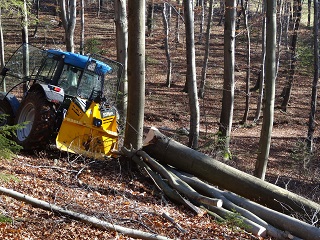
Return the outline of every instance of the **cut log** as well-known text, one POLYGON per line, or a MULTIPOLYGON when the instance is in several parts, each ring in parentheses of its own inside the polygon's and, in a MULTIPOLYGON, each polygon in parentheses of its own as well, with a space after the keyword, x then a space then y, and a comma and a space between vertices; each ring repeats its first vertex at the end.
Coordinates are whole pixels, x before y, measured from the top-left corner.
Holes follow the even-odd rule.
POLYGON ((267 234, 266 228, 240 215, 238 215, 235 213, 227 210, 223 208, 220 208, 208 206, 208 209, 213 212, 217 214, 223 218, 228 220, 229 219, 233 219, 234 223, 230 223, 237 225, 237 223, 235 222, 239 222, 239 227, 243 228, 257 236, 266 237, 266 232, 267 234), (238 217, 239 221, 236 221, 236 217, 237 219, 238 217))
POLYGON ((201 179, 254 201, 280 212, 285 211, 282 207, 282 204, 290 207, 293 211, 312 216, 316 214, 319 219, 320 217, 320 205, 312 201, 272 184, 236 169, 218 161, 204 154, 187 147, 167 137, 161 133, 155 128, 151 128, 146 139, 143 149, 145 151, 152 157, 163 163, 165 163, 185 172, 190 173, 201 179))
POLYGON ((168 172, 165 167, 160 164, 149 156, 143 151, 138 151, 137 154, 141 156, 145 161, 149 163, 151 167, 155 169, 161 175, 168 180, 169 184, 178 191, 190 199, 190 200, 198 202, 203 204, 208 205, 219 207, 222 207, 223 203, 221 199, 216 199, 201 195, 186 183, 172 173, 168 172))
POLYGON ((226 198, 230 200, 236 204, 254 213, 261 218, 270 223, 274 226, 285 231, 289 232, 295 236, 299 237, 303 239, 308 239, 312 240, 316 239, 320 239, 320 229, 313 226, 297 219, 267 208, 249 200, 241 197, 233 193, 229 192, 224 192, 223 194, 226 198))
POLYGON ((135 154, 136 151, 128 150, 127 148, 123 147, 121 151, 122 155, 123 154, 134 161, 137 165, 144 169, 155 184, 169 199, 176 203, 178 203, 184 205, 189 208, 195 213, 198 215, 202 215, 203 211, 189 201, 184 198, 175 190, 170 187, 161 177, 161 176, 151 170, 148 165, 135 154))
MULTIPOLYGON (((183 173, 178 171, 174 169, 171 169, 177 176, 192 186, 196 190, 206 195, 213 197, 222 199, 224 204, 224 208, 229 209, 227 210, 235 211, 250 220, 266 228, 267 232, 267 235, 273 237, 277 239, 285 239, 300 240, 301 238, 296 237, 289 233, 294 233, 299 232, 299 236, 304 236, 309 233, 305 233, 304 231, 311 227, 313 229, 313 227, 303 222, 299 226, 301 227, 296 227, 299 221, 288 216, 277 212, 275 216, 272 210, 268 211, 269 209, 257 204, 253 203, 252 207, 248 207, 244 208, 239 206, 242 206, 243 198, 231 193, 223 191, 212 186, 189 174, 183 173), (287 224, 283 224, 279 229, 273 226, 279 226, 278 221, 284 222, 284 218, 286 223, 287 224), (268 222, 265 221, 266 219, 265 215, 267 215, 268 222), (306 229, 305 226, 309 226, 306 229), (302 227, 303 231, 300 231, 302 227), (228 196, 228 198, 224 196, 228 196)), ((253 202, 246 200, 246 201, 247 206, 253 202)))
POLYGON ((103 230, 107 229, 113 231, 115 231, 134 238, 149 239, 163 240, 167 240, 168 238, 153 233, 149 233, 138 230, 128 228, 113 224, 99 219, 95 217, 89 216, 84 214, 71 211, 50 203, 31 197, 7 188, 0 187, 0 194, 8 196, 31 205, 34 207, 40 208, 45 210, 61 214, 67 216, 85 223, 91 224, 91 225, 103 230))

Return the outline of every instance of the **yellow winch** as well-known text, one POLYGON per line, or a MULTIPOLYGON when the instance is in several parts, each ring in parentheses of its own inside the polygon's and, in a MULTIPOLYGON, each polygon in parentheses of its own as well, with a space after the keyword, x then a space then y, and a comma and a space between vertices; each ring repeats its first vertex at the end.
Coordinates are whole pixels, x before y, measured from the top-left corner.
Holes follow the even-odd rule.
POLYGON ((91 102, 86 101, 78 97, 73 99, 70 105, 63 121, 56 139, 56 144, 58 149, 78 154, 83 154, 90 157, 97 158, 103 158, 107 156, 113 156, 118 147, 117 116, 116 109, 107 107, 93 101, 91 102))

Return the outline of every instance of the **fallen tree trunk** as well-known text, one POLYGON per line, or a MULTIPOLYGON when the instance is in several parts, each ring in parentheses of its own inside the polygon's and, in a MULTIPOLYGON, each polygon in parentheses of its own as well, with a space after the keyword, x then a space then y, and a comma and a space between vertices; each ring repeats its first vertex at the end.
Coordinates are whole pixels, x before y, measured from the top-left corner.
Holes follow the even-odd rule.
POLYGON ((184 198, 175 190, 170 187, 161 177, 161 176, 151 170, 150 167, 133 152, 123 147, 122 149, 122 153, 132 160, 139 166, 146 171, 149 176, 153 181, 158 188, 170 199, 174 202, 182 204, 188 207, 189 208, 198 215, 203 213, 203 211, 190 202, 184 198))
POLYGON ((320 229, 304 222, 294 218, 265 207, 258 204, 250 201, 235 194, 230 192, 224 192, 223 194, 227 199, 244 208, 254 213, 261 218, 268 222, 272 224, 276 227, 287 231, 294 235, 303 239, 308 239, 312 240, 316 239, 320 239, 320 229))
POLYGON ((107 229, 113 231, 115 231, 134 238, 146 239, 167 240, 169 239, 167 238, 153 233, 149 233, 138 230, 128 228, 117 225, 98 219, 98 218, 79 213, 64 209, 63 208, 53 204, 28 196, 7 188, 0 187, 0 195, 5 195, 24 202, 29 204, 35 207, 50 211, 71 217, 72 218, 79 221, 90 224, 98 228, 103 230, 107 229))
POLYGON ((210 206, 208 206, 208 209, 213 212, 217 214, 228 221, 229 218, 230 220, 232 225, 232 221, 238 222, 236 220, 237 217, 241 223, 242 226, 241 227, 257 236, 266 237, 267 233, 266 228, 242 216, 238 215, 235 213, 230 211, 223 208, 219 208, 210 206))
POLYGON ((303 238, 312 239, 317 238, 320 234, 320 230, 310 225, 286 215, 267 208, 232 193, 220 190, 212 186, 205 183, 199 179, 195 177, 188 174, 182 173, 176 170, 172 169, 173 172, 180 178, 189 184, 198 191, 202 192, 202 193, 212 197, 221 198, 223 201, 223 207, 229 210, 234 210, 238 213, 250 220, 266 228, 268 235, 276 238, 277 239, 293 239, 297 240, 303 238), (294 237, 293 235, 297 236, 302 238, 294 237), (275 226, 279 228, 275 228, 275 226))
POLYGON ((222 207, 223 203, 221 199, 212 198, 205 196, 202 195, 197 192, 191 187, 186 183, 172 173, 167 171, 165 167, 164 167, 145 153, 145 152, 141 151, 137 151, 137 154, 142 157, 145 161, 149 163, 152 168, 153 168, 165 178, 166 178, 171 186, 172 187, 189 198, 189 199, 200 203, 217 207, 222 207))
POLYGON ((292 212, 298 212, 312 216, 316 214, 319 218, 320 205, 316 203, 291 192, 236 169, 220 162, 204 154, 187 147, 167 137, 154 128, 151 128, 145 142, 148 144, 142 148, 144 149, 148 154, 159 161, 170 165, 182 171, 189 173, 218 186, 273 209, 281 212, 288 210, 283 209, 282 204, 289 206, 292 210, 292 212))

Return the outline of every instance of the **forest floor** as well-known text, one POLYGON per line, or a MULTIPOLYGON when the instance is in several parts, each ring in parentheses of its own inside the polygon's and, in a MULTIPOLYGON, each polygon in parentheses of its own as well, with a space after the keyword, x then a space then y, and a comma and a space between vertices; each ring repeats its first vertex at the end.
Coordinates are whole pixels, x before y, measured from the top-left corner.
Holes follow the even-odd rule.
MULTIPOLYGON (((31 153, 22 152, 12 160, 1 160, 1 186, 13 189, 27 195, 79 212, 100 218, 111 223, 163 235, 175 239, 258 239, 256 237, 235 226, 231 219, 223 223, 218 223, 207 214, 195 215, 184 207, 171 202, 155 187, 152 181, 133 169, 128 159, 122 158, 103 161, 84 158, 51 150, 44 150, 31 153), (174 224, 161 217, 163 212, 167 213, 188 232, 183 234, 174 224)), ((287 112, 280 111, 281 99, 280 95, 286 79, 286 66, 281 66, 277 80, 275 117, 266 180, 320 203, 320 151, 316 149, 314 156, 309 157, 304 149, 310 105, 312 74, 306 72, 306 66, 298 66, 290 104, 287 112)), ((172 84, 170 88, 165 87, 166 77, 166 62, 163 41, 162 17, 159 3, 156 7, 153 35, 146 38, 146 88, 145 121, 146 130, 153 125, 165 134, 182 143, 187 143, 187 137, 180 130, 189 128, 189 113, 188 96, 183 91, 186 70, 184 33, 181 25, 180 43, 171 42, 171 54, 173 61, 172 84)), ((91 226, 48 211, 37 209, 9 197, 0 196, 0 212, 7 217, 0 225, 0 238, 5 239, 130 239, 115 232, 97 229, 91 226)), ((237 37, 237 63, 234 120, 230 144, 233 158, 225 163, 250 174, 253 172, 257 155, 261 126, 261 122, 253 123, 256 106, 257 92, 251 94, 249 118, 247 124, 241 124, 245 100, 245 39, 240 31, 237 37)), ((201 122, 200 145, 199 150, 219 160, 223 161, 217 150, 216 136, 220 116, 223 74, 223 26, 218 25, 219 17, 216 11, 213 25, 205 97, 200 100, 201 122)), ((100 43, 98 47, 105 56, 115 59, 115 33, 113 27, 112 11, 103 9, 99 17, 92 11, 87 13, 86 28, 88 39, 96 40, 100 43)), ((52 14, 54 7, 43 0, 41 19, 38 31, 35 37, 30 38, 30 44, 41 47, 58 47, 63 49, 63 29, 58 26, 58 18, 52 14)), ((20 37, 10 21, 4 19, 6 49, 10 52, 19 46, 20 37)), ((255 39, 253 43, 251 82, 254 86, 258 74, 260 54, 259 45, 255 39)), ((200 80, 203 53, 203 45, 197 41, 196 49, 198 70, 200 80)), ((310 36, 310 30, 304 26, 300 36, 310 36)), ((177 30, 171 33, 170 38, 174 39, 177 30)), ((259 35, 259 31, 254 29, 253 34, 259 35)), ((314 135, 319 138, 318 128, 314 135)), ((81 35, 77 27, 77 36, 81 35)))

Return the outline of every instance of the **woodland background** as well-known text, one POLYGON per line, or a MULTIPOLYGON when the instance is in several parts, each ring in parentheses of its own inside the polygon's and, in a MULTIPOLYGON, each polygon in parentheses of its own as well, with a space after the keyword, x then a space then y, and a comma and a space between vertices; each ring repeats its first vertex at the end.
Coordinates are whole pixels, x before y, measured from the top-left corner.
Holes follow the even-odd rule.
MULTIPOLYGON (((115 222, 142 229, 149 229, 173 238, 224 238, 237 239, 241 234, 243 239, 254 239, 255 237, 236 228, 232 222, 218 225, 207 216, 194 216, 189 211, 166 200, 149 181, 138 173, 131 170, 126 159, 117 159, 100 161, 74 157, 53 150, 36 152, 31 155, 23 152, 12 160, 2 160, 1 173, 14 175, 6 181, 1 179, 2 185, 36 197, 115 222), (161 211, 166 211, 190 233, 185 235, 161 217, 161 211)), ((276 85, 276 106, 271 148, 267 171, 266 180, 320 203, 320 193, 319 188, 320 152, 317 148, 319 131, 316 125, 314 154, 310 155, 305 147, 310 109, 311 88, 313 76, 312 47, 312 27, 308 26, 307 11, 307 3, 304 3, 302 21, 298 32, 297 63, 292 94, 287 112, 282 111, 280 107, 282 100, 281 94, 288 76, 287 47, 283 39, 276 85)), ((177 16, 173 11, 171 16, 170 49, 173 64, 172 83, 170 88, 165 87, 166 79, 166 62, 164 46, 164 34, 162 18, 162 10, 164 2, 154 0, 155 11, 152 34, 146 37, 146 79, 145 128, 156 125, 163 133, 184 144, 188 141, 185 131, 189 126, 189 116, 188 97, 183 91, 186 76, 185 40, 184 27, 181 23, 178 29, 173 29, 177 16), (180 42, 174 42, 177 31, 180 35, 180 42)), ((113 238, 125 238, 114 233, 105 232, 60 216, 35 209, 11 199, 2 197, 1 202, 2 213, 14 220, 12 224, 0 224, 0 232, 4 238, 46 238, 57 239, 62 236, 72 239, 113 238)), ((225 163, 252 175, 254 169, 257 153, 261 123, 253 123, 258 92, 251 92, 250 109, 247 125, 241 122, 244 112, 245 98, 246 50, 245 31, 241 23, 236 38, 236 78, 234 120, 230 144, 232 159, 225 163)), ((218 0, 214 6, 205 97, 199 101, 201 114, 199 150, 223 162, 221 154, 217 149, 217 135, 220 115, 223 84, 223 23, 219 24, 222 14, 218 0)), ((95 1, 86 1, 85 16, 86 51, 97 52, 112 59, 116 59, 114 16, 113 1, 104 1, 101 6, 95 1)), ((30 44, 44 48, 57 48, 64 49, 64 31, 60 24, 55 1, 40 1, 39 25, 35 35, 31 36, 36 27, 35 22, 29 25, 30 44)), ((260 70, 261 46, 261 15, 254 7, 258 8, 260 1, 252 1, 252 14, 250 18, 251 40, 251 85, 255 86, 260 70)), ((14 11, 10 14, 2 13, 2 24, 4 35, 6 60, 21 43, 21 24, 14 11)), ((197 72, 200 77, 204 51, 204 43, 199 40, 201 8, 195 7, 196 56, 197 72)), ((80 28, 78 23, 76 27, 75 43, 80 44, 80 28)), ((174 6, 177 1, 170 1, 174 6)))

